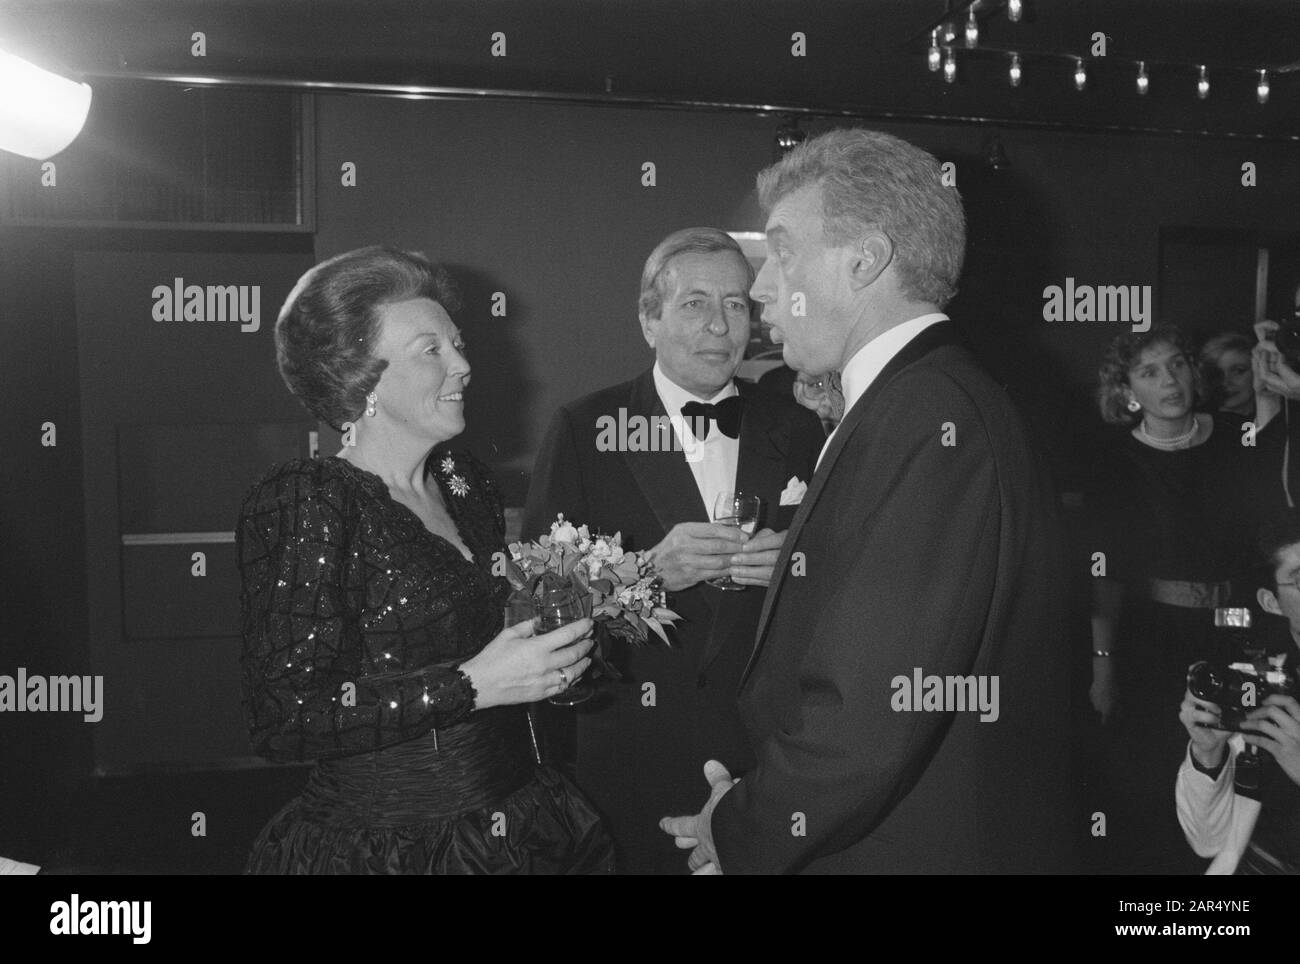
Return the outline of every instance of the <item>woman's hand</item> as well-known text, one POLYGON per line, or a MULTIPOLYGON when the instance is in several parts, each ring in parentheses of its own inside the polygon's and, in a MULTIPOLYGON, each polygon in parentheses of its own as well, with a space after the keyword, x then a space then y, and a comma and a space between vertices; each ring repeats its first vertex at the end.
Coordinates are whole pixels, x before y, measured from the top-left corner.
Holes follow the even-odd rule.
POLYGON ((1300 785, 1300 705, 1294 697, 1274 694, 1266 698, 1262 705, 1248 714, 1242 725, 1243 730, 1250 729, 1242 735, 1246 743, 1268 751, 1293 783, 1300 785))
POLYGON ((1089 696, 1092 707, 1100 714, 1102 725, 1106 724, 1113 714, 1117 700, 1118 690, 1114 675, 1113 659, 1109 657, 1093 657, 1093 680, 1089 692, 1089 696))
POLYGON ((1229 734, 1223 731, 1209 728, 1220 725, 1222 713, 1217 705, 1196 698, 1189 689, 1180 707, 1179 718, 1191 737, 1191 751, 1197 762, 1206 769, 1212 769, 1221 765, 1229 734))
POLYGON ((589 618, 583 618, 546 634, 534 636, 531 622, 527 621, 505 629, 474 657, 460 665, 460 669, 468 676, 477 694, 476 709, 483 709, 493 706, 531 703, 557 695, 586 670, 592 660, 587 655, 594 644, 592 637, 593 621, 589 618))

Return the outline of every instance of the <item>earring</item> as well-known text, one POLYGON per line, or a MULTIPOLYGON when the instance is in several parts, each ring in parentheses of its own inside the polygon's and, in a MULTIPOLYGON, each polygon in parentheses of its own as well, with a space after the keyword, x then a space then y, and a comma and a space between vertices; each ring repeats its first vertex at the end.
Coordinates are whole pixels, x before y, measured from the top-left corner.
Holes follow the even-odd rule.
POLYGON ((1136 413, 1141 410, 1141 405, 1136 398, 1130 398, 1126 405, 1127 410, 1132 413, 1136 413))
POLYGON ((373 392, 367 395, 367 405, 365 411, 366 416, 374 417, 376 414, 376 409, 377 397, 376 393, 373 392))

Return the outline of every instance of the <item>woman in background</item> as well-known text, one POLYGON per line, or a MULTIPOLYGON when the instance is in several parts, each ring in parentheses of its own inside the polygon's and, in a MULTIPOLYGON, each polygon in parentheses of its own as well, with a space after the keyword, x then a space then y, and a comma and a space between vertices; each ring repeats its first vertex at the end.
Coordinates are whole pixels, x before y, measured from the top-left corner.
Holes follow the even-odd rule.
POLYGON ((434 450, 464 430, 464 394, 471 375, 460 334, 448 314, 459 302, 449 276, 417 254, 373 246, 332 258, 306 273, 285 302, 275 330, 280 370, 291 391, 318 417, 346 435, 339 455, 288 461, 269 470, 244 500, 237 530, 246 710, 255 747, 274 761, 317 760, 304 792, 271 819, 255 843, 246 869, 255 873, 582 873, 611 871, 612 847, 592 807, 562 775, 533 761, 525 704, 561 693, 589 665, 589 619, 534 638, 528 624, 502 630, 505 583, 490 574, 495 553, 504 552, 502 501, 488 470, 468 453, 434 450))
POLYGON ((1255 380, 1252 364, 1252 354, 1255 342, 1245 335, 1237 332, 1225 332, 1211 338, 1204 343, 1199 354, 1200 371, 1209 410, 1240 417, 1241 421, 1253 421, 1256 413, 1255 380))
POLYGON ((1102 779, 1107 796, 1107 837, 1117 861, 1105 869, 1129 873, 1194 872, 1197 866, 1184 841, 1169 795, 1187 739, 1174 710, 1182 701, 1188 664, 1217 651, 1212 610, 1229 604, 1232 580, 1247 569, 1253 528, 1241 495, 1247 490, 1247 449, 1239 422, 1193 410, 1199 399, 1199 382, 1189 343, 1176 328, 1160 325, 1147 332, 1120 334, 1109 346, 1099 372, 1098 400, 1103 420, 1125 428, 1102 453, 1090 500, 1096 530, 1091 547, 1093 676, 1090 698, 1103 719, 1102 779))

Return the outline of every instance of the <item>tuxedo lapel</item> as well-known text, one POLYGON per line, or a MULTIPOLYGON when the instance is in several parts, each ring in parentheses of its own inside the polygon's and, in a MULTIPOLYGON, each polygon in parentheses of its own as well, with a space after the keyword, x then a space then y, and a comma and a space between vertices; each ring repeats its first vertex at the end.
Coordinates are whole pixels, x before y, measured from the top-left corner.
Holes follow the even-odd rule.
MULTIPOLYGON (((750 383, 736 380, 737 390, 746 401, 740 429, 735 489, 748 494, 762 494, 765 501, 759 527, 773 527, 778 506, 766 504, 770 492, 781 492, 785 481, 784 474, 786 461, 783 451, 782 428, 774 418, 770 407, 763 404, 762 390, 750 383)), ((700 667, 702 672, 717 655, 722 645, 731 634, 731 625, 743 607, 739 605, 742 596, 755 592, 752 587, 742 593, 721 591, 706 647, 701 656, 700 667)))
MULTIPOLYGON (((686 462, 684 452, 672 447, 673 434, 670 427, 656 442, 661 451, 624 451, 623 456, 641 492, 666 534, 680 522, 708 522, 709 518, 690 467, 686 462)), ((667 415, 654 384, 652 370, 648 370, 633 382, 628 403, 628 418, 638 415, 648 420, 650 428, 646 436, 648 441, 655 425, 654 417, 667 415)), ((651 547, 638 545, 637 549, 647 549, 651 547)))
MULTIPOLYGON (((735 489, 748 494, 759 494, 782 490, 786 480, 783 476, 786 464, 784 429, 773 416, 772 410, 761 397, 763 390, 747 382, 736 381, 738 391, 745 400, 745 410, 741 425, 735 489)), ((778 506, 764 504, 760 527, 773 527, 778 506)))
POLYGON ((742 687, 752 672, 763 645, 775 605, 789 575, 790 560, 797 544, 801 529, 820 496, 840 454, 853 434, 864 420, 875 399, 898 373, 941 345, 957 342, 955 328, 948 320, 931 325, 906 344, 888 363, 850 410, 846 412, 824 456, 795 515, 783 544, 774 572, 774 580, 765 597, 756 632, 753 652, 741 678, 742 687))

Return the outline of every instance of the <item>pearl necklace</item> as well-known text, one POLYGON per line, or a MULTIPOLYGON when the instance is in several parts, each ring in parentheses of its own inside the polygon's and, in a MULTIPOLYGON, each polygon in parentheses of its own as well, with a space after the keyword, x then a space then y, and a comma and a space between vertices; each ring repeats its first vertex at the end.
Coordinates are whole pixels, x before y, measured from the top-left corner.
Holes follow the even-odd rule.
POLYGON ((1194 413, 1192 419, 1192 426, 1190 430, 1178 436, 1163 439, 1152 436, 1147 430, 1144 418, 1139 426, 1139 431, 1145 443, 1155 448, 1163 450, 1173 450, 1187 446, 1196 436, 1200 428, 1200 421, 1194 413))

